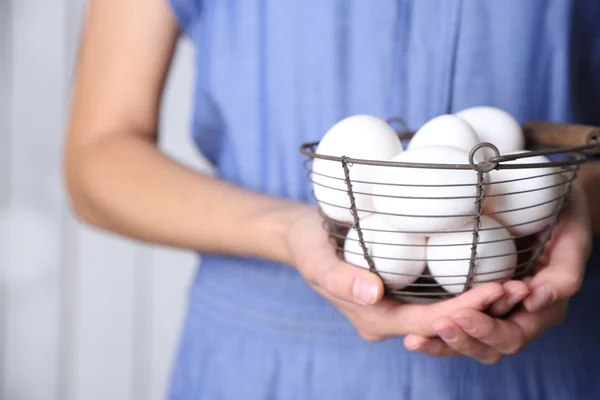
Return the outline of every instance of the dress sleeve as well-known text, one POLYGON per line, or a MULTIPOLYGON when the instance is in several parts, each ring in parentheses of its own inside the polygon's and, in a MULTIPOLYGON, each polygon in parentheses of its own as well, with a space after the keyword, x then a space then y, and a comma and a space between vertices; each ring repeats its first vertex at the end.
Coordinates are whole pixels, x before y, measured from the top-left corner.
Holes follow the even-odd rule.
POLYGON ((181 31, 189 35, 194 24, 199 18, 202 12, 204 0, 166 0, 169 4, 175 16, 180 27, 181 31))

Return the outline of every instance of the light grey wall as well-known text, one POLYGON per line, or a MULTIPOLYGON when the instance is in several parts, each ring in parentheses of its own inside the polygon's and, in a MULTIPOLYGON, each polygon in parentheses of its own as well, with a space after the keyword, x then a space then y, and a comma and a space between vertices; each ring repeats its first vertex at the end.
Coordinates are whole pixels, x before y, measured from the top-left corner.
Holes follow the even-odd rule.
MULTIPOLYGON (((190 253, 147 246, 93 230, 78 224, 70 214, 62 185, 60 165, 72 75, 85 0, 1 0, 0 5, 0 400, 146 400, 163 398, 184 308, 186 290, 197 259, 190 253)), ((163 137, 162 148, 169 154, 195 168, 206 170, 207 166, 193 149, 187 134, 192 84, 192 46, 184 40, 180 45, 167 89, 161 125, 163 137)))

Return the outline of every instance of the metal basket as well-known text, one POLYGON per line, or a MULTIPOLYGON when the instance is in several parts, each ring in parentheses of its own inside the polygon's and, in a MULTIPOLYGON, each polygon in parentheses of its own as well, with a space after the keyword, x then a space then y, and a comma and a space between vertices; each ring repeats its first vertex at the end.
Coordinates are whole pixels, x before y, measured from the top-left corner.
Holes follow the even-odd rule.
MULTIPOLYGON (((522 279, 533 271, 549 240, 581 164, 587 160, 583 152, 600 150, 600 143, 597 138, 587 135, 581 143, 573 139, 568 143, 577 145, 554 148, 539 148, 549 136, 540 135, 539 129, 546 130, 569 127, 570 125, 539 123, 524 131, 529 142, 528 148, 538 148, 527 153, 502 155, 492 143, 481 143, 472 149, 467 160, 462 164, 434 164, 365 160, 316 154, 318 142, 302 144, 300 151, 307 158, 304 164, 309 181, 335 191, 346 191, 350 207, 333 204, 327 204, 331 207, 343 207, 349 210, 354 223, 344 223, 329 218, 321 209, 324 225, 341 259, 345 259, 346 233, 354 229, 357 244, 355 254, 360 256, 363 266, 382 277, 387 295, 403 301, 417 303, 430 303, 447 299, 459 295, 476 284, 509 279, 496 277, 505 270, 477 271, 483 259, 491 259, 495 257, 516 257, 516 265, 510 266, 510 279, 522 279), (474 199, 476 211, 471 214, 411 215, 408 210, 395 214, 384 214, 401 217, 440 218, 471 217, 473 222, 473 229, 448 231, 444 233, 468 234, 468 240, 457 243, 444 243, 436 246, 455 246, 464 250, 468 246, 468 258, 431 259, 427 257, 415 259, 373 255, 369 249, 374 245, 384 246, 425 247, 429 252, 433 245, 430 238, 440 232, 404 232, 394 229, 389 231, 363 228, 361 213, 378 214, 374 209, 366 210, 357 208, 356 195, 382 196, 377 194, 355 192, 352 187, 357 184, 407 186, 401 182, 366 182, 353 179, 353 168, 359 165, 390 168, 400 168, 446 170, 473 170, 477 175, 474 199), (482 221, 486 216, 502 213, 519 212, 542 205, 534 203, 528 207, 503 210, 499 212, 486 212, 484 204, 490 196, 486 187, 504 182, 487 182, 488 174, 491 170, 549 168, 559 177, 560 195, 550 201, 555 204, 551 212, 541 218, 548 223, 543 229, 532 234, 522 235, 511 234, 508 238, 488 241, 482 241, 486 228, 482 227, 482 221), (316 158, 339 163, 340 177, 320 175, 325 178, 338 181, 337 187, 315 182, 311 164, 316 158), (380 260, 424 263, 423 273, 418 274, 401 273, 376 267, 380 260), (386 232, 424 236, 425 243, 395 243, 377 241, 373 238, 376 234, 386 232), (503 240, 514 240, 516 250, 510 254, 480 255, 485 245, 503 240), (441 263, 461 265, 465 274, 432 274, 430 268, 436 262, 437 269, 441 263), (562 159, 546 163, 517 163, 521 158, 560 155, 562 159), (489 148, 495 154, 486 161, 475 162, 475 153, 484 148, 489 148), (407 283, 397 285, 398 275, 403 275, 407 283)), ((397 132, 400 140, 409 140, 413 133, 407 130, 401 119, 389 119, 389 124, 398 123, 402 126, 397 132)), ((539 187, 534 189, 505 193, 500 195, 523 195, 550 187, 539 187)), ((450 201, 465 197, 435 196, 436 200, 450 201)), ((441 188, 465 185, 457 184, 441 184, 434 186, 441 188)), ((534 179, 550 175, 547 173, 528 177, 523 179, 534 179)), ((416 200, 431 200, 432 198, 412 197, 416 200)), ((507 230, 513 231, 514 226, 503 225, 507 230)), ((535 224, 535 219, 520 224, 535 224)), ((346 246, 346 254, 352 253, 346 246)))

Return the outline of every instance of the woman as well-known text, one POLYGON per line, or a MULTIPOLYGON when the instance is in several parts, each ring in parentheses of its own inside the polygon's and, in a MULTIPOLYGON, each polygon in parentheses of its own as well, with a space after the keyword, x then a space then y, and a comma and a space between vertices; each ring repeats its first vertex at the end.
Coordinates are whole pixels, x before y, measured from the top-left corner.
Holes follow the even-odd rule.
POLYGON ((382 299, 382 283, 376 275, 337 260, 312 202, 298 147, 303 142, 318 140, 331 125, 349 115, 363 113, 382 117, 401 116, 414 128, 432 117, 478 104, 497 105, 523 121, 537 119, 600 123, 600 77, 591 72, 600 70, 600 5, 596 0, 518 1, 307 1, 92 0, 81 52, 66 157, 66 178, 74 209, 88 224, 142 240, 196 250, 204 256, 190 294, 189 310, 172 379, 171 399, 598 399, 600 387, 596 377, 600 323, 594 309, 600 282, 595 263, 589 270, 582 288, 583 271, 590 249, 590 215, 585 202, 596 205, 589 182, 597 179, 598 168, 591 163, 577 182, 553 241, 548 265, 527 283, 484 284, 453 300, 427 306, 403 304, 382 299), (179 30, 190 37, 197 46, 193 136, 198 147, 218 168, 217 178, 201 175, 167 158, 156 149, 159 101, 179 30), (524 306, 507 315, 517 302, 524 306))

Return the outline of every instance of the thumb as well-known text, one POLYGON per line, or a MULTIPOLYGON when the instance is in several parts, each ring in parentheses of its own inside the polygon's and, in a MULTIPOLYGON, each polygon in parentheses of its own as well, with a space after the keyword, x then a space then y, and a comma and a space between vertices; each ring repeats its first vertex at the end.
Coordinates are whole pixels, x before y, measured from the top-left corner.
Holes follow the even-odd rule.
POLYGON ((384 291, 383 282, 379 276, 366 269, 358 267, 352 265, 341 261, 338 261, 330 264, 322 272, 321 277, 318 281, 320 287, 328 294, 336 298, 358 304, 363 305, 373 305, 382 299, 384 291))
POLYGON ((585 199, 575 186, 570 196, 568 205, 561 216, 561 220, 554 230, 549 256, 548 265, 544 267, 531 279, 530 286, 534 291, 524 302, 525 308, 531 312, 538 311, 559 299, 563 299, 573 296, 579 289, 583 280, 586 264, 591 252, 591 229, 585 199))

